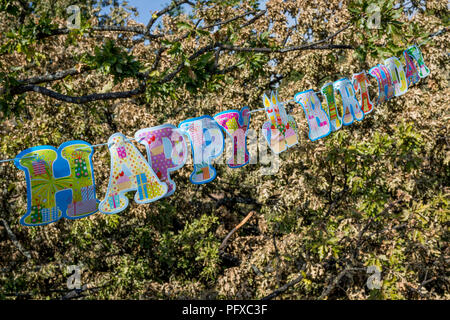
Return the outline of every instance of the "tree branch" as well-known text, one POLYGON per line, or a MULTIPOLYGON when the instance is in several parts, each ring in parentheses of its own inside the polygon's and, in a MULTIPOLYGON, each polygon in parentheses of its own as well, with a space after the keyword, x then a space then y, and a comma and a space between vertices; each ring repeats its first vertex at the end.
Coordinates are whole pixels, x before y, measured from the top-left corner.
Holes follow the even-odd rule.
POLYGON ((255 47, 242 47, 232 46, 224 44, 220 44, 220 48, 223 50, 241 52, 245 52, 268 53, 286 53, 291 51, 306 50, 318 50, 341 49, 354 49, 354 47, 350 45, 342 44, 334 44, 320 45, 310 44, 302 46, 298 46, 282 48, 277 48, 255 47))
POLYGON ((241 47, 231 46, 223 44, 217 44, 224 50, 228 50, 240 52, 249 52, 272 53, 284 53, 292 51, 309 50, 315 50, 338 49, 354 49, 353 46, 345 44, 334 44, 332 43, 325 45, 320 46, 320 45, 333 39, 339 34, 349 28, 352 25, 349 23, 334 33, 323 39, 315 42, 311 43, 304 44, 300 46, 294 46, 278 48, 272 48, 250 47, 241 47))
POLYGON ((41 86, 33 85, 25 85, 19 87, 14 90, 13 94, 21 94, 27 92, 33 91, 58 100, 71 103, 78 104, 83 104, 89 102, 101 100, 110 100, 114 99, 127 98, 143 93, 145 90, 145 86, 141 86, 133 90, 117 92, 103 93, 98 93, 81 96, 78 97, 66 95, 59 93, 41 86))
MULTIPOLYGON (((270 294, 260 300, 270 300, 278 296, 284 292, 291 287, 298 283, 303 279, 303 275, 301 273, 299 276, 290 282, 277 289, 270 294)), ((304 271, 306 268, 306 263, 304 263, 302 269, 300 270, 304 271)))
POLYGON ((263 10, 258 13, 257 12, 259 11, 253 11, 247 12, 241 15, 228 19, 229 20, 220 21, 214 24, 199 28, 202 30, 204 30, 230 23, 246 16, 257 13, 255 16, 250 20, 244 24, 241 28, 247 24, 248 23, 252 23, 263 14, 264 14, 266 10, 263 10))
POLYGON ((91 70, 91 69, 85 66, 81 68, 72 68, 64 70, 58 71, 52 74, 48 74, 43 76, 38 76, 26 79, 18 80, 19 83, 24 85, 28 85, 42 83, 50 82, 59 80, 63 79, 68 76, 77 75, 78 75, 85 72, 86 71, 91 70))
MULTIPOLYGON (((153 39, 161 38, 165 34, 151 34, 144 28, 136 26, 94 26, 87 30, 98 32, 127 32, 139 34, 143 35, 148 38, 153 39)), ((49 37, 61 35, 65 35, 69 34, 72 30, 67 28, 62 28, 58 29, 54 29, 49 33, 44 33, 38 34, 36 38, 39 40, 41 40, 49 37)))
MULTIPOLYGON (((251 11, 224 21, 220 21, 214 24, 199 28, 200 30, 204 30, 212 28, 217 26, 224 25, 256 12, 257 11, 251 11)), ((152 67, 152 70, 156 70, 162 57, 162 53, 168 49, 168 47, 162 47, 160 48, 159 48, 156 54, 155 60, 152 67)), ((263 11, 259 13, 249 21, 245 24, 240 27, 241 28, 252 23, 263 14, 267 11, 263 9, 263 11)), ((181 41, 185 39, 189 36, 190 32, 188 32, 183 35, 175 40, 173 41, 177 42, 181 41)), ((198 28, 197 27, 200 22, 200 19, 196 24, 195 28, 198 28)), ((216 50, 217 57, 220 52, 220 50, 216 50)), ((226 72, 224 71, 220 72, 219 70, 218 74, 223 74, 226 72)), ((182 70, 180 68, 178 72, 182 70)), ((230 69, 228 72, 233 70, 230 69)))
MULTIPOLYGON (((83 74, 84 72, 94 70, 94 69, 84 65, 80 68, 76 68, 74 67, 69 69, 58 71, 54 73, 42 76, 38 76, 25 79, 17 80, 22 85, 27 85, 52 82, 63 79, 68 76, 71 76, 83 74)), ((136 75, 138 79, 144 79, 149 75, 147 73, 138 72, 136 75)), ((2 89, 0 87, 0 93, 2 93, 2 89)))
MULTIPOLYGON (((160 82, 161 83, 165 83, 170 81, 182 70, 185 65, 185 60, 183 60, 174 71, 165 76, 160 82)), ((187 60, 192 60, 209 51, 213 50, 215 47, 215 45, 208 45, 201 48, 191 55, 187 60)))
POLYGON ((318 300, 322 300, 327 297, 330 293, 345 275, 354 269, 348 266, 343 270, 338 275, 322 293, 319 297, 318 300))
MULTIPOLYGON (((58 71, 55 73, 42 76, 38 76, 31 78, 19 80, 20 84, 26 85, 27 84, 36 84, 60 80, 68 76, 81 74, 92 69, 85 66, 82 69, 72 68, 66 70, 58 71)), ((145 34, 146 31, 142 28, 138 27, 118 26, 96 26, 91 29, 95 31, 119 31, 132 32, 141 34, 145 34)), ((251 11, 224 21, 220 21, 214 24, 199 28, 199 29, 204 30, 232 22, 249 15, 256 13, 258 11, 251 11)), ((160 47, 157 52, 154 63, 153 62, 152 70, 156 70, 158 66, 163 52, 168 48, 160 47)), ((218 70, 215 74, 224 74, 230 72, 238 66, 232 66, 222 70, 218 70)), ((71 31, 68 29, 56 29, 53 35, 63 34, 67 34, 71 31)), ((265 12, 265 11, 260 12, 248 22, 255 20, 265 12)), ((190 33, 187 33, 175 41, 180 41, 187 37, 190 33)), ((165 35, 150 35, 151 37, 156 38, 162 37, 165 35)), ((140 76, 145 76, 145 74, 140 74, 140 76)))
POLYGON ((262 10, 251 19, 247 22, 243 24, 240 28, 243 28, 253 23, 259 18, 264 15, 267 11, 268 10, 262 10))
POLYGON ((148 23, 146 27, 146 31, 149 32, 151 28, 158 18, 174 9, 183 4, 190 4, 191 6, 195 6, 195 4, 188 0, 174 0, 172 3, 160 11, 152 15, 152 17, 148 23))
MULTIPOLYGON (((98 93, 77 97, 62 94, 35 84, 39 83, 48 82, 59 80, 71 75, 80 74, 90 69, 86 67, 81 69, 73 68, 57 72, 53 74, 20 80, 20 85, 11 89, 11 93, 16 94, 21 94, 27 92, 34 91, 61 101, 79 104, 100 100, 109 100, 121 98, 128 98, 145 92, 145 84, 141 84, 140 87, 133 90, 98 94, 98 93)), ((228 51, 244 52, 275 53, 285 53, 293 51, 312 50, 347 49, 354 49, 351 45, 342 44, 324 43, 331 40, 346 29, 350 27, 348 23, 346 26, 326 38, 313 43, 309 43, 299 46, 294 46, 278 48, 252 47, 241 47, 224 44, 219 42, 208 45, 199 49, 190 56, 187 60, 192 60, 207 52, 215 50, 219 52, 223 50, 228 51)), ((177 74, 183 70, 186 60, 183 60, 174 70, 158 82, 160 84, 166 83, 174 79, 177 74)), ((127 29, 142 32, 142 28, 114 26, 106 26, 102 27, 95 27, 97 31, 118 31, 127 29)), ((205 29, 220 25, 223 25, 255 12, 255 10, 209 26, 203 27, 205 29)), ((158 17, 179 5, 190 2, 186 1, 174 1, 172 4, 156 14, 158 17)), ((157 52, 152 69, 156 70, 163 53, 167 48, 160 48, 157 52)), ((231 72, 236 69, 239 65, 233 65, 221 70, 214 70, 213 74, 223 74, 231 72)), ((247 26, 266 13, 263 9, 250 20, 240 27, 247 26)), ((139 73, 137 77, 146 79, 148 72, 145 74, 139 73)), ((65 29, 58 29, 62 32, 69 32, 65 29)), ((0 88, 0 94, 4 92, 4 88, 0 88)), ((150 22, 154 23, 157 18, 153 18, 150 22)))
POLYGON ((10 239, 16 247, 27 259, 31 259, 31 256, 29 252, 25 250, 21 244, 17 239, 15 235, 10 228, 8 224, 5 219, 0 219, 1 220, 10 239))
POLYGON ((225 248, 230 237, 240 228, 255 214, 255 211, 252 211, 248 213, 248 214, 241 222, 230 231, 224 239, 219 247, 219 252, 223 252, 223 251, 225 248))

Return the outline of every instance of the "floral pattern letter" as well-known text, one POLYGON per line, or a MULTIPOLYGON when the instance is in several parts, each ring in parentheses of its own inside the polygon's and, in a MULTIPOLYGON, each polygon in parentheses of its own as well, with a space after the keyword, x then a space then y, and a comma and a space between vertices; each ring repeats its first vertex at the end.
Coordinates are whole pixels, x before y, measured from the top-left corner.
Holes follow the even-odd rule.
POLYGON ((323 85, 321 89, 321 94, 325 97, 327 104, 326 112, 330 119, 331 128, 333 132, 339 130, 342 126, 342 107, 338 109, 335 98, 333 84, 334 83, 330 82, 323 85))
POLYGON ((384 64, 389 71, 390 72, 394 87, 394 92, 395 96, 399 96, 406 93, 408 89, 408 85, 405 71, 399 59, 395 57, 390 58, 385 60, 384 64))

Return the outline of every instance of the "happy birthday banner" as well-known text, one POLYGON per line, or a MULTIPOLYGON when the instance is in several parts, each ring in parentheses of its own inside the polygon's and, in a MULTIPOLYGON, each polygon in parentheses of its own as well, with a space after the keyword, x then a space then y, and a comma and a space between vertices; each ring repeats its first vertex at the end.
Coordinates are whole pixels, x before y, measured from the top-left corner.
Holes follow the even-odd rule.
MULTIPOLYGON (((111 167, 108 187, 105 197, 101 202, 97 199, 92 158, 95 146, 83 141, 67 141, 56 149, 52 146, 37 146, 22 151, 14 160, 16 167, 25 172, 27 188, 27 212, 20 220, 21 225, 36 226, 52 223, 62 218, 77 219, 88 216, 98 211, 107 214, 119 213, 128 207, 127 192, 135 192, 134 200, 140 204, 149 203, 171 195, 176 191, 176 184, 170 177, 171 172, 178 170, 186 163, 189 142, 194 165, 189 180, 194 184, 204 184, 214 180, 217 173, 211 162, 222 155, 224 148, 224 133, 232 139, 232 157, 226 160, 229 168, 239 168, 250 163, 250 155, 247 149, 247 135, 251 118, 251 111, 246 106, 240 110, 231 110, 218 113, 213 117, 205 115, 183 121, 176 127, 170 123, 137 131, 133 140, 144 145, 147 153, 147 160, 130 140, 120 133, 113 134, 108 141, 111 167)), ((311 141, 320 139, 356 121, 362 121, 364 117, 373 111, 375 105, 394 97, 405 94, 410 86, 429 75, 430 71, 426 65, 418 47, 414 45, 404 51, 405 66, 394 56, 370 69, 368 74, 376 79, 378 86, 378 98, 375 104, 371 101, 368 90, 369 82, 366 71, 354 74, 351 79, 345 78, 323 85, 320 91, 326 103, 324 108, 316 92, 310 89, 296 94, 293 100, 301 106, 305 114, 309 130, 308 136, 311 141), (338 92, 342 100, 342 107, 338 109, 335 98, 338 92)), ((273 153, 278 154, 298 143, 298 128, 294 119, 278 100, 277 94, 272 92, 270 96, 263 95, 263 103, 268 119, 262 126, 262 134, 273 153)))

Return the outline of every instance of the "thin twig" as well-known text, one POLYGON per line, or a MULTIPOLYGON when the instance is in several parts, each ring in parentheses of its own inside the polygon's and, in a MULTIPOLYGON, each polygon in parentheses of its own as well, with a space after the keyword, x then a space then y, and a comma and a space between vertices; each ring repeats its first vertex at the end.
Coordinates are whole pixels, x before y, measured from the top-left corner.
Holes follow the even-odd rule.
POLYGON ((173 2, 158 12, 153 14, 146 27, 147 32, 149 32, 151 28, 158 18, 176 8, 183 4, 190 4, 191 6, 195 6, 195 4, 188 0, 174 0, 173 2))
POLYGON ((277 283, 277 286, 279 286, 280 282, 279 270, 280 258, 279 252, 276 241, 276 236, 275 232, 273 232, 272 237, 275 253, 276 258, 277 262, 275 270, 277 283))
POLYGON ((338 285, 340 281, 349 271, 353 270, 353 268, 349 266, 348 266, 342 271, 338 274, 338 275, 330 284, 322 293, 319 297, 318 300, 322 300, 327 297, 334 288, 338 285))
POLYGON ((223 251, 225 248, 230 237, 240 228, 253 216, 254 213, 255 215, 255 211, 252 211, 248 213, 248 214, 239 224, 232 229, 224 239, 220 246, 219 247, 219 252, 223 252, 223 251))
POLYGON ((10 239, 16 247, 27 259, 31 259, 31 256, 29 252, 25 250, 21 244, 17 239, 17 238, 10 228, 6 220, 2 219, 1 220, 2 222, 10 239))
MULTIPOLYGON (((303 278, 303 274, 300 274, 299 276, 290 282, 279 288, 274 291, 265 297, 260 300, 270 300, 278 296, 284 292, 291 287, 300 282, 303 278)), ((306 263, 304 263, 302 269, 300 270, 304 271, 306 268, 306 263)))

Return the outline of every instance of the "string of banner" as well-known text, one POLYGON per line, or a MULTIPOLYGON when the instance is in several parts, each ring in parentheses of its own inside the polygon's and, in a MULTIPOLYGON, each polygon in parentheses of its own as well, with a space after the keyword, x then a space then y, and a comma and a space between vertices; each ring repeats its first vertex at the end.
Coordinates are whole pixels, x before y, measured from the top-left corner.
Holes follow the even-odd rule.
MULTIPOLYGON (((239 168, 250 163, 250 155, 247 149, 247 136, 252 112, 266 111, 268 119, 262 126, 262 134, 273 153, 278 154, 298 143, 298 127, 293 117, 287 113, 284 104, 291 102, 299 103, 304 111, 309 129, 308 138, 313 141, 323 138, 336 131, 357 121, 361 121, 372 112, 375 106, 393 97, 405 94, 410 86, 429 75, 430 71, 426 65, 419 47, 427 41, 417 45, 413 45, 404 51, 405 66, 397 57, 391 57, 370 69, 353 75, 352 79, 344 78, 324 84, 318 92, 311 89, 297 93, 291 100, 279 102, 276 92, 262 96, 264 108, 250 111, 248 107, 220 112, 213 117, 206 115, 182 121, 177 127, 170 123, 138 130, 132 138, 116 132, 104 143, 93 145, 85 141, 77 140, 64 142, 57 148, 45 145, 28 148, 12 159, 0 160, 0 162, 14 161, 16 167, 25 172, 27 188, 27 211, 20 219, 21 225, 36 226, 52 223, 62 218, 75 219, 86 217, 99 211, 106 214, 119 213, 127 208, 129 202, 125 193, 135 191, 134 201, 140 204, 149 203, 171 195, 176 191, 176 185, 169 175, 184 166, 187 160, 189 142, 193 161, 193 169, 189 180, 194 184, 204 184, 214 180, 217 173, 211 162, 223 154, 224 146, 224 133, 230 137, 232 142, 232 153, 226 164, 231 168, 239 168), (108 145, 111 162, 110 176, 106 195, 102 201, 97 200, 92 159, 94 148, 108 145), (369 84, 368 73, 378 82, 378 97, 375 103, 370 100, 368 88, 369 84), (147 160, 132 142, 142 143, 146 148, 147 160), (335 96, 338 92, 343 104, 337 106, 335 96), (317 93, 324 97, 325 104, 324 108, 317 93)), ((448 30, 444 29, 430 35, 429 39, 448 30)))

